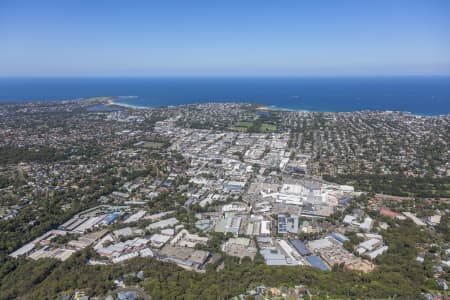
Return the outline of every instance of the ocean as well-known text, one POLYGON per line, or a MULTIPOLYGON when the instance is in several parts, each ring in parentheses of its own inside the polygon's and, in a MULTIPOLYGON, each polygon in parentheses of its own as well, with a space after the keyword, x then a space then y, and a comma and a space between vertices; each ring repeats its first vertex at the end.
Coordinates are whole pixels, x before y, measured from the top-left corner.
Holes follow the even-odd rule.
POLYGON ((332 78, 306 78, 302 77, 292 78, 0 78, 0 103, 34 101, 46 101, 98 96, 135 96, 131 98, 123 98, 118 101, 126 104, 147 107, 213 102, 250 102, 284 109, 314 111, 330 111, 337 112, 365 110, 386 110, 407 111, 415 114, 426 115, 450 114, 450 76, 422 77, 392 77, 332 78))

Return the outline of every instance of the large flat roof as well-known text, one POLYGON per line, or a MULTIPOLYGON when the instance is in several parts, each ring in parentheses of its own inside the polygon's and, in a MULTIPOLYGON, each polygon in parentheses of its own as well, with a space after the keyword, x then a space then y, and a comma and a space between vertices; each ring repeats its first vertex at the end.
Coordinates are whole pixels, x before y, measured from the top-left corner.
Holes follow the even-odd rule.
POLYGON ((301 255, 305 256, 311 254, 311 252, 306 246, 303 242, 297 239, 290 239, 289 241, 292 245, 301 255))
POLYGON ((312 267, 319 268, 317 269, 324 270, 329 270, 329 269, 323 261, 317 256, 308 256, 306 258, 312 267))

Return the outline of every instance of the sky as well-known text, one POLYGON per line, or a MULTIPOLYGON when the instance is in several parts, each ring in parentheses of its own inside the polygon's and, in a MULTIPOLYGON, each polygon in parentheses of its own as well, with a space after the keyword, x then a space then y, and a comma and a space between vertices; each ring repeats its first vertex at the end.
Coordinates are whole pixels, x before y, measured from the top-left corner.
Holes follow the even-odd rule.
POLYGON ((249 0, 203 1, 191 0, 131 1, 115 0, 78 0, 74 1, 54 0, 0 0, 0 77, 65 76, 306 76, 437 75, 450 74, 450 0, 289 0, 277 1, 249 0))

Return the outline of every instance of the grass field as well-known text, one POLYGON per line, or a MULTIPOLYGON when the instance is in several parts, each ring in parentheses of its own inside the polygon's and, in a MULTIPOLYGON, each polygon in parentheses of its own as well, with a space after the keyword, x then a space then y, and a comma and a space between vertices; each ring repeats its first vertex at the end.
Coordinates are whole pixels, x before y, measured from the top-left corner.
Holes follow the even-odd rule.
POLYGON ((250 128, 253 124, 253 122, 243 121, 241 121, 236 123, 235 122, 234 127, 243 127, 250 128))
POLYGON ((146 148, 153 149, 159 149, 163 147, 164 145, 164 143, 158 142, 148 142, 144 144, 145 149, 146 148))
POLYGON ((265 132, 273 132, 277 130, 277 126, 272 124, 263 123, 262 125, 261 123, 260 131, 265 132))
POLYGON ((247 132, 248 130, 248 128, 246 127, 240 127, 232 126, 234 127, 229 127, 229 130, 233 131, 242 132, 247 132))
POLYGON ((253 122, 243 121, 239 121, 241 122, 236 122, 233 126, 229 127, 229 130, 240 132, 246 132, 250 129, 249 128, 253 126, 253 122))
POLYGON ((263 123, 259 126, 260 122, 244 121, 239 121, 241 122, 237 122, 227 129, 234 131, 241 132, 249 132, 252 128, 252 132, 274 132, 277 130, 277 126, 269 123, 263 123))

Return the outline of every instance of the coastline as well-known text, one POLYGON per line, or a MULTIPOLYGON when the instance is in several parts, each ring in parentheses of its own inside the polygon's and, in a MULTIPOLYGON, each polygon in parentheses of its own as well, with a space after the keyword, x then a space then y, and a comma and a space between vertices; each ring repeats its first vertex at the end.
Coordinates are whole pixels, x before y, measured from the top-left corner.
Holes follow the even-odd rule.
MULTIPOLYGON (((273 111, 277 111, 298 112, 306 112, 304 113, 313 112, 320 112, 318 111, 314 111, 302 109, 285 108, 276 106, 274 105, 266 106, 268 105, 261 105, 256 108, 257 110, 266 112, 273 111)), ((141 106, 124 103, 119 102, 112 100, 114 99, 108 99, 106 105, 111 106, 117 106, 132 109, 151 109, 155 107, 149 106, 141 106)), ((246 102, 241 102, 244 103, 246 102)), ((328 111, 331 112, 333 111, 328 111)))
MULTIPOLYGON (((348 111, 319 110, 309 110, 298 108, 282 107, 274 105, 270 105, 258 104, 255 109, 262 112, 278 111, 283 112, 317 113, 350 113, 367 111, 370 112, 402 113, 411 115, 417 117, 433 118, 434 117, 445 117, 450 116, 450 113, 441 113, 437 114, 427 113, 416 113, 405 110, 389 110, 371 109, 367 109, 348 111)), ((126 99, 139 98, 136 96, 104 96, 105 100, 102 103, 107 106, 113 106, 136 110, 139 109, 154 109, 165 106, 148 106, 136 105, 120 102, 120 99, 126 99)), ((30 103, 50 102, 81 101, 96 97, 81 97, 83 98, 51 100, 22 101, 0 102, 0 105, 25 104, 30 103)), ((190 105, 201 104, 202 103, 185 103, 187 104, 169 105, 164 105, 167 106, 190 105)), ((241 102, 231 102, 234 103, 252 103, 243 101, 241 102)), ((219 103, 228 103, 226 102, 216 102, 219 103)))
MULTIPOLYGON (((348 113, 366 111, 392 112, 409 114, 418 117, 440 117, 450 115, 448 114, 437 114, 439 115, 431 114, 424 114, 414 113, 409 111, 387 110, 374 110, 366 109, 368 110, 345 111, 340 112, 336 111, 318 111, 302 109, 292 108, 286 108, 280 107, 273 105, 259 105, 256 109, 263 112, 278 111, 291 112, 314 113, 348 113)), ((151 106, 141 106, 124 103, 114 101, 112 97, 111 99, 107 100, 106 105, 111 106, 117 106, 130 109, 151 109, 156 108, 151 106)), ((127 96, 129 97, 124 98, 131 98, 131 96, 127 96)), ((245 101, 241 103, 246 103, 245 101)))
POLYGON ((112 99, 108 99, 106 105, 111 106, 117 106, 132 109, 151 109, 151 107, 142 106, 138 106, 124 103, 117 102, 112 99))
MULTIPOLYGON (((322 112, 320 111, 315 111, 303 109, 299 109, 289 108, 279 107, 275 105, 271 105, 266 107, 269 108, 266 110, 271 111, 278 111, 295 112, 302 112, 306 113, 311 112, 322 112)), ((332 112, 331 110, 330 112, 332 112)))
POLYGON ((156 78, 98 78, 94 79, 80 78, 6 78, 0 79, 0 103, 47 102, 72 99, 99 98, 106 94, 111 96, 106 97, 104 103, 110 97, 115 105, 132 109, 156 108, 162 106, 197 104, 213 102, 247 102, 266 107, 261 110, 311 112, 352 112, 368 110, 379 111, 387 110, 409 112, 415 115, 437 116, 450 114, 450 76, 437 78, 403 76, 396 78, 385 77, 377 78, 260 78, 199 78, 195 79, 179 78, 170 79, 156 78))

